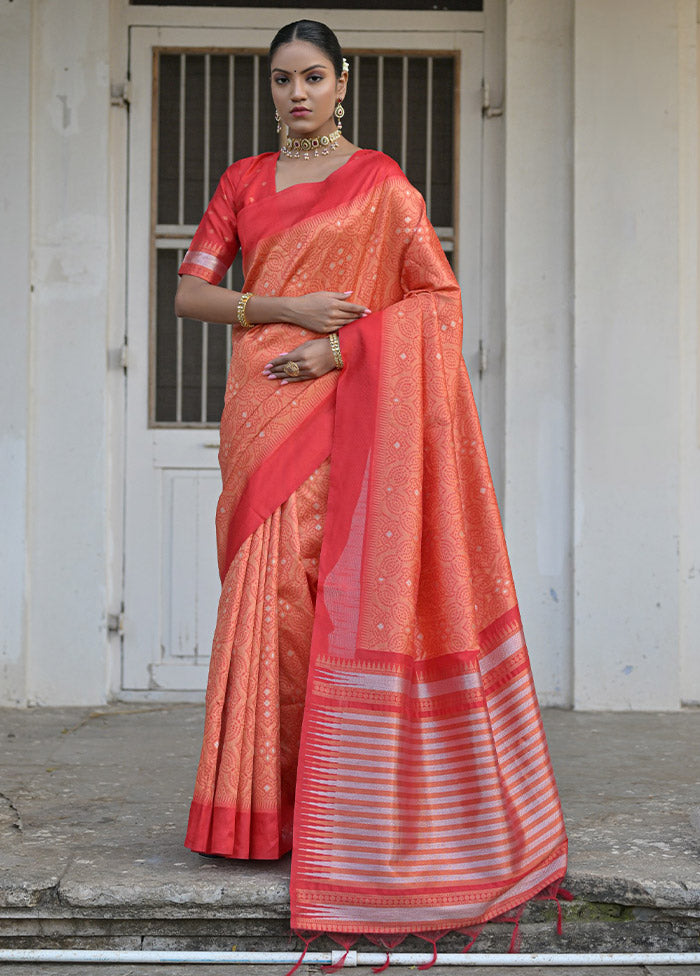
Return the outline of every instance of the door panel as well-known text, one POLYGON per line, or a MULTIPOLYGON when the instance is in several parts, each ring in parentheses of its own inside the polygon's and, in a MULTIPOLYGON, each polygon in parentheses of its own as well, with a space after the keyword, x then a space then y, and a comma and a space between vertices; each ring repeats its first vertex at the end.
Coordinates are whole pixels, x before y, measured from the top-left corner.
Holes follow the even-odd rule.
MULTIPOLYGON (((275 133, 260 31, 132 27, 129 202, 127 425, 123 690, 139 692, 191 692, 204 689, 218 596, 214 520, 219 483, 216 447, 230 345, 230 327, 177 319, 173 312, 177 267, 222 170, 234 158, 274 148, 275 133)), ((342 39, 352 67, 343 127, 350 138, 367 148, 379 148, 395 157, 424 196, 446 252, 457 273, 465 295, 465 359, 474 365, 479 344, 480 288, 481 112, 482 32, 344 31, 342 39)), ((234 289, 242 284, 239 259, 224 282, 234 289)))

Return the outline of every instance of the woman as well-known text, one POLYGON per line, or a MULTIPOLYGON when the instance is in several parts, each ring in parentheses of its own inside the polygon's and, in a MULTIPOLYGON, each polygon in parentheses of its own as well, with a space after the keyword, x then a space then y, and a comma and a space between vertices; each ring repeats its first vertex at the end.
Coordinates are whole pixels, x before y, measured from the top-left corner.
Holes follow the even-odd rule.
POLYGON ((292 926, 299 931, 376 935, 393 944, 406 932, 436 936, 451 929, 472 931, 487 920, 511 912, 533 897, 553 897, 566 868, 566 837, 536 701, 497 507, 461 349, 460 292, 418 194, 389 157, 351 145, 339 132, 348 73, 334 34, 323 24, 302 20, 279 31, 270 48, 270 78, 277 117, 290 131, 283 150, 236 162, 225 172, 180 269, 176 314, 216 322, 236 322, 221 431, 222 492, 217 513, 218 555, 223 586, 210 668, 205 733, 186 842, 192 850, 229 857, 278 858, 293 846, 291 884, 292 926), (243 295, 216 287, 241 244, 246 281, 243 295))

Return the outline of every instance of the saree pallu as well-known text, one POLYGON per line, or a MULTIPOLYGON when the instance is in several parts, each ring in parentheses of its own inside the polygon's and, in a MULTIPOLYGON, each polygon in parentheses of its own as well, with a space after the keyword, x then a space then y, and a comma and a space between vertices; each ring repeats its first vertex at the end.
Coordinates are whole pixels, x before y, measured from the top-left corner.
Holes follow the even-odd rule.
MULTIPOLYGON (((321 290, 346 291, 374 312, 338 333, 346 368, 311 382, 280 387, 260 375, 265 362, 314 336, 297 327, 276 325, 236 332, 220 438, 223 490, 217 514, 219 561, 224 586, 252 545, 264 546, 284 505, 327 462, 328 484, 313 610, 294 805, 291 887, 292 927, 301 931, 395 936, 472 928, 556 889, 566 870, 566 835, 531 675, 505 543, 476 411, 461 352, 462 314, 459 289, 418 195, 395 164, 379 153, 361 151, 322 184, 305 184, 274 194, 274 159, 261 164, 269 180, 249 180, 259 193, 236 212, 248 292, 294 296, 321 290)), ((208 788, 195 793, 188 847, 204 837, 217 813, 211 785, 216 779, 222 714, 243 714, 251 705, 244 681, 233 682, 215 670, 208 694, 208 718, 200 772, 208 788)), ((222 599, 217 632, 237 659, 236 614, 229 596, 222 599)), ((275 613, 263 584, 255 584, 257 615, 274 627, 275 613)), ((200 236, 193 248, 221 260, 216 243, 200 236)), ((239 199, 245 196, 251 163, 237 174, 239 199)), ((249 810, 225 810, 232 832, 249 810)), ((253 805, 265 809, 253 776, 253 805)), ((269 554, 255 565, 271 567, 269 554)))

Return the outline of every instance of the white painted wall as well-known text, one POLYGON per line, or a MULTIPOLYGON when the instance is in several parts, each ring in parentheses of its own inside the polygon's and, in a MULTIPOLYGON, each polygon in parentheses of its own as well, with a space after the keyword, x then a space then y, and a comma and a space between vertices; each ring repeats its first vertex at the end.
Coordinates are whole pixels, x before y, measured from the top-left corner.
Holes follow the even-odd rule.
POLYGON ((505 282, 506 296, 505 477, 504 510, 506 533, 538 694, 544 704, 567 705, 571 700, 571 464, 572 246, 572 50, 573 0, 510 0, 507 6, 506 37, 506 227, 505 282))
POLYGON ((680 42, 680 123, 681 183, 680 211, 681 217, 680 249, 681 395, 681 527, 680 535, 681 599, 681 698, 686 703, 700 704, 700 359, 700 303, 698 299, 698 282, 700 278, 700 250, 698 243, 700 228, 700 158, 698 132, 700 105, 700 73, 698 69, 698 54, 700 50, 700 28, 695 21, 690 3, 682 13, 680 42))
POLYGON ((544 702, 587 708, 671 708, 700 699, 700 433, 697 266, 698 246, 698 78, 695 0, 508 0, 506 46, 506 338, 505 523, 539 696, 544 702))
POLYGON ((29 455, 29 581, 27 690, 29 702, 86 704, 105 701, 107 684, 106 592, 106 405, 105 401, 109 195, 108 178, 109 52, 109 0, 33 0, 33 135, 31 359, 31 433, 29 455))
MULTIPOLYGON (((540 699, 585 708, 669 708, 700 699, 700 343, 698 339, 698 75, 695 0, 506 0, 505 294, 505 525, 540 699)), ((119 592, 122 378, 108 370, 107 348, 119 345, 123 320, 123 233, 125 110, 109 108, 110 12, 114 81, 124 76, 126 2, 117 0, 29 0, 0 6, 0 85, 13 96, 3 100, 3 173, 0 206, 7 232, 0 238, 0 271, 3 302, 0 390, 0 467, 2 482, 0 703, 98 703, 108 690, 107 591, 119 592)))
POLYGON ((27 473, 28 402, 29 286, 30 185, 28 162, 30 158, 31 11, 29 3, 4 4, 0 6, 0 123, 2 135, 2 179, 0 183, 0 213, 3 231, 0 235, 0 292, 2 299, 0 332, 0 511, 0 704, 16 704, 25 701, 25 569, 27 473))
POLYGON ((679 18, 695 3, 682 0, 580 0, 575 5, 575 439, 575 620, 574 637, 575 705, 579 708, 668 709, 680 703, 680 567, 681 417, 680 370, 683 347, 680 294, 679 18))

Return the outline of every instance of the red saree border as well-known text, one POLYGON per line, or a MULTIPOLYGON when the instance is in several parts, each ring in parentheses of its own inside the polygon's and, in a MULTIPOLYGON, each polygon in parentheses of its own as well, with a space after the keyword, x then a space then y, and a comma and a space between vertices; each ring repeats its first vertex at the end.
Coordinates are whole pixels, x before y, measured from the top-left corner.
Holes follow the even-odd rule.
POLYGON ((217 804, 202 804, 194 800, 191 805, 185 842, 185 846, 194 851, 234 859, 278 860, 290 851, 291 843, 283 848, 280 844, 281 824, 285 819, 291 819, 292 811, 281 809, 275 812, 260 812, 230 808, 217 804))
POLYGON ((236 509, 232 523, 234 527, 228 538, 224 559, 220 566, 220 575, 223 580, 236 553, 242 544, 313 472, 330 455, 333 427, 336 390, 332 390, 315 412, 303 420, 298 426, 272 453, 265 458, 255 472, 250 476, 236 509))
POLYGON ((245 203, 238 212, 239 235, 246 245, 247 254, 244 268, 246 276, 255 260, 257 248, 268 238, 293 228, 302 227, 306 221, 331 211, 368 192, 379 183, 392 176, 404 177, 401 170, 393 159, 375 150, 361 149, 352 154, 348 161, 322 181, 301 184, 275 191, 275 171, 278 153, 265 154, 260 175, 264 175, 267 192, 253 202, 245 203), (300 212, 304 217, 300 222, 300 212))
MULTIPOLYGON (((339 336, 345 368, 342 372, 336 390, 336 406, 326 524, 320 559, 315 618, 310 655, 307 694, 299 752, 297 791, 294 819, 294 837, 298 836, 300 815, 299 788, 308 762, 310 735, 309 726, 311 689, 313 672, 326 647, 332 625, 324 598, 325 586, 329 571, 334 567, 351 531, 352 520, 370 458, 375 426, 368 424, 358 424, 354 403, 363 404, 365 416, 376 417, 376 404, 378 393, 382 339, 383 313, 376 313, 341 330, 339 336)), ((290 884, 291 917, 292 929, 316 930, 316 926, 295 916, 295 893, 301 889, 298 850, 295 844, 292 849, 290 884)), ((320 931, 328 931, 321 922, 320 931)))

